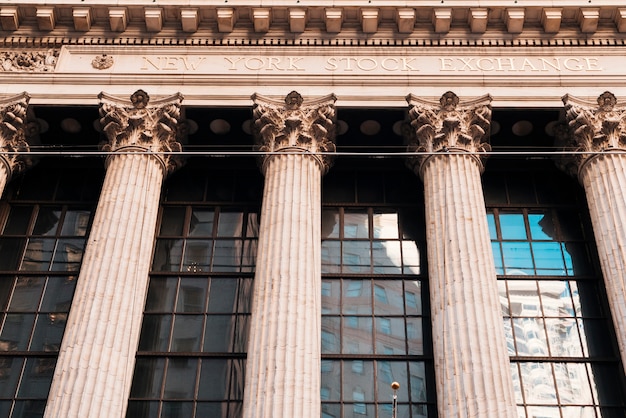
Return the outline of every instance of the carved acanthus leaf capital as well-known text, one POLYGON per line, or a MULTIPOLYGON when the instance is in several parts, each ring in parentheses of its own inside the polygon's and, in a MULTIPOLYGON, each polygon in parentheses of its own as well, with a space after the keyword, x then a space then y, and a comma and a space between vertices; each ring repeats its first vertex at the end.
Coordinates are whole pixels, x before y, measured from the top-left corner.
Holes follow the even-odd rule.
POLYGON ((420 173, 424 163, 433 153, 455 151, 466 152, 475 156, 482 170, 485 152, 490 151, 489 138, 491 119, 491 96, 486 95, 476 99, 461 102, 456 94, 450 91, 443 94, 438 103, 421 99, 411 94, 405 98, 409 104, 410 132, 406 137, 409 152, 424 153, 408 158, 407 163, 415 172, 420 173))
POLYGON ((10 97, 4 99, 0 99, 0 152, 2 152, 2 159, 9 169, 9 173, 16 173, 25 169, 33 165, 35 160, 29 155, 30 148, 29 143, 29 139, 37 136, 39 130, 36 123, 28 115, 28 104, 31 97, 25 92, 18 95, 10 97))
POLYGON ((620 150, 626 150, 626 103, 618 103, 616 98, 611 92, 605 92, 597 98, 596 102, 586 100, 567 95, 562 98, 565 105, 564 112, 567 125, 567 131, 557 136, 557 145, 566 151, 573 151, 573 155, 565 155, 557 161, 558 165, 567 172, 576 176, 586 161, 593 158, 596 154, 620 150))
POLYGON ((178 93, 171 96, 150 101, 149 95, 144 90, 139 90, 132 94, 129 101, 103 93, 99 94, 100 104, 100 123, 103 132, 106 136, 106 140, 101 143, 101 149, 108 152, 125 151, 142 151, 155 153, 161 160, 167 173, 171 172, 183 164, 182 157, 172 154, 182 151, 181 140, 185 130, 181 121, 181 104, 184 97, 178 93))
MULTIPOLYGON (((253 114, 256 145, 257 150, 268 153, 283 152, 301 152, 311 154, 319 161, 323 174, 329 169, 332 161, 330 156, 319 153, 335 152, 336 110, 334 105, 336 98, 333 94, 305 102, 300 94, 294 91, 287 95, 283 102, 265 97, 256 94, 251 97, 254 102, 253 114)), ((264 164, 271 154, 263 158, 264 164)))

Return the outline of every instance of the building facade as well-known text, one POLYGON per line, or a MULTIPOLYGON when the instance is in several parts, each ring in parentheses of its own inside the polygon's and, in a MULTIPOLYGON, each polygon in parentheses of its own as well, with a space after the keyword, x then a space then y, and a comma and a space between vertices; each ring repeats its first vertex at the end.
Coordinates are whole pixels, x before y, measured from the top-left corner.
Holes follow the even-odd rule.
POLYGON ((0 417, 325 418, 466 418, 609 418, 626 416, 626 129, 626 9, 618 2, 509 2, 490 0, 471 5, 458 1, 278 1, 254 3, 243 1, 53 1, 45 4, 25 0, 0 3, 0 417))

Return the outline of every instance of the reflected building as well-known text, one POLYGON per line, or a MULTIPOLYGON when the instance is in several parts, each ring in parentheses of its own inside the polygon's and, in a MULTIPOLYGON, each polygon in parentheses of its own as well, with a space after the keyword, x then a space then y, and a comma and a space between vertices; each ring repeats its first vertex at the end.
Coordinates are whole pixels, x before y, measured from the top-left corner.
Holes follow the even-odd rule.
POLYGON ((614 418, 626 416, 626 121, 626 8, 608 0, 599 3, 511 4, 495 0, 484 6, 430 2, 277 2, 255 5, 237 0, 221 3, 197 1, 51 2, 40 4, 19 0, 0 5, 0 154, 0 418, 391 418, 614 418))

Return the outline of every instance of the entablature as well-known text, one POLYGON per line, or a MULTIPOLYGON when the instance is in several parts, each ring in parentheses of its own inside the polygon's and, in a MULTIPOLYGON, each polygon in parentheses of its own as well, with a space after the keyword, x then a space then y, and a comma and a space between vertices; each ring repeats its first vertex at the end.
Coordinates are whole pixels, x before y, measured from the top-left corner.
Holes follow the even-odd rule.
POLYGON ((213 43, 265 44, 269 43, 306 44, 313 41, 318 42, 365 44, 377 38, 392 40, 388 44, 404 43, 427 38, 435 43, 459 38, 481 46, 481 40, 496 39, 505 42, 535 39, 540 43, 558 38, 590 42, 599 38, 618 42, 626 40, 626 8, 623 3, 611 0, 582 6, 580 1, 552 1, 547 8, 545 2, 535 1, 526 2, 480 1, 469 7, 466 1, 406 1, 392 5, 386 0, 370 0, 365 7, 352 0, 328 2, 328 6, 309 0, 258 2, 240 0, 219 2, 195 0, 177 1, 99 1, 66 0, 62 2, 46 2, 23 0, 19 2, 0 2, 0 38, 26 41, 33 39, 48 40, 61 37, 69 42, 93 44, 99 39, 115 39, 119 42, 143 44, 165 38, 176 39, 175 44, 194 44, 213 37, 213 43))

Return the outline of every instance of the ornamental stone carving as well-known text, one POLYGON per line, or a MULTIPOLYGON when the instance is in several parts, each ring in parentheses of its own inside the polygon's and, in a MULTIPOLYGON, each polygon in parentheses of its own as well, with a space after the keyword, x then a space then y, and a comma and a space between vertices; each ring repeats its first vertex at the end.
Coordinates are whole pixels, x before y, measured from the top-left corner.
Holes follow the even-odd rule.
POLYGON ((618 104, 616 98, 612 93, 607 91, 600 95, 595 102, 585 100, 567 95, 562 98, 565 105, 565 117, 568 130, 557 135, 557 145, 566 150, 573 151, 574 155, 566 155, 557 160, 558 167, 577 177, 585 163, 599 153, 615 151, 626 151, 626 103, 618 104))
POLYGON ((96 56, 91 63, 92 67, 96 69, 101 70, 107 69, 113 66, 114 62, 113 56, 105 54, 104 54, 96 56))
MULTIPOLYGON (((323 174, 327 172, 332 162, 330 155, 319 154, 334 152, 336 148, 334 143, 336 128, 336 110, 334 105, 336 98, 333 94, 317 99, 305 102, 299 93, 291 91, 282 102, 255 94, 251 97, 254 102, 253 115, 254 122, 253 129, 256 141, 255 150, 269 153, 282 152, 300 152, 313 155, 319 163, 323 174)), ((264 165, 269 157, 264 157, 263 164, 264 165)))
POLYGON ((30 96, 25 92, 15 96, 0 100, 0 152, 2 152, 1 158, 8 168, 8 173, 16 173, 29 167, 34 164, 34 159, 28 155, 30 149, 28 139, 36 137, 39 131, 38 126, 35 122, 29 120, 27 113, 30 96))
POLYGON ((423 100, 411 94, 405 98, 409 104, 410 132, 405 135, 408 146, 407 152, 425 153, 407 158, 407 163, 416 173, 420 173, 424 163, 434 153, 455 151, 471 153, 476 159, 482 171, 484 167, 482 160, 487 156, 479 154, 492 150, 488 142, 491 122, 491 96, 487 95, 473 100, 462 102, 455 93, 448 91, 440 98, 439 103, 423 100))
POLYGON ((0 52, 0 68, 5 72, 50 72, 54 71, 59 55, 59 50, 50 49, 45 51, 24 51, 20 52, 10 51, 4 51, 0 52))
POLYGON ((183 98, 180 93, 150 102, 150 96, 143 90, 138 90, 130 96, 130 101, 114 97, 102 92, 99 96, 100 102, 100 124, 106 137, 105 141, 101 143, 101 150, 109 152, 150 152, 159 158, 163 165, 166 175, 182 165, 182 158, 173 154, 181 151, 182 147, 180 141, 184 131, 182 127, 180 108, 183 98))

